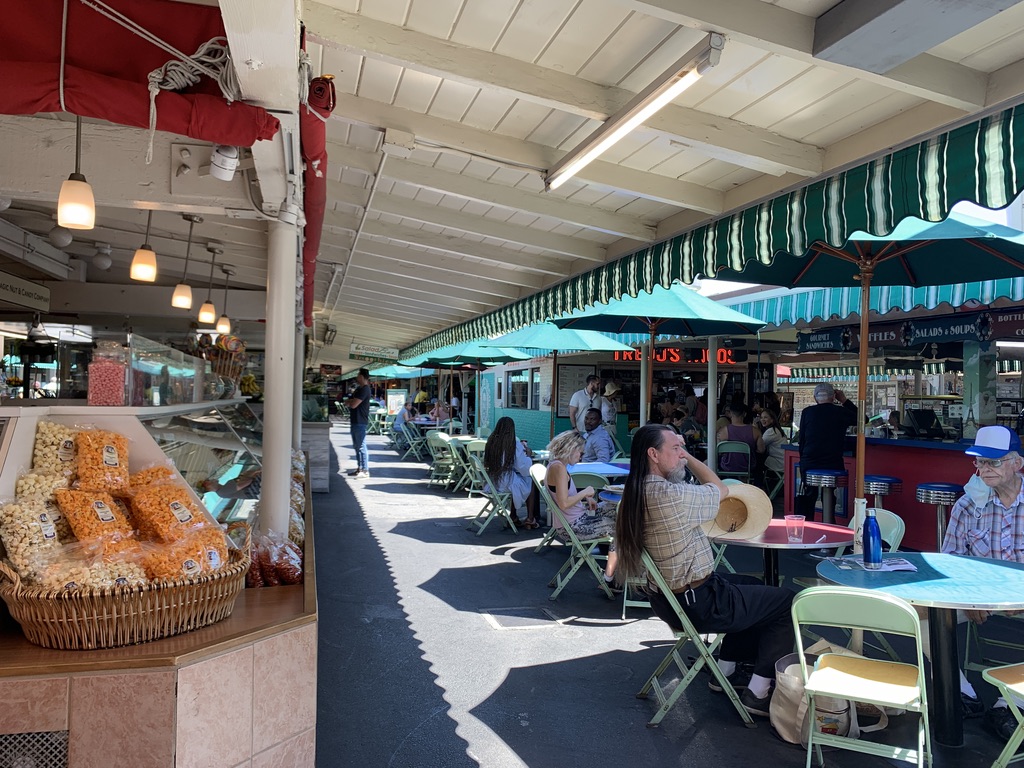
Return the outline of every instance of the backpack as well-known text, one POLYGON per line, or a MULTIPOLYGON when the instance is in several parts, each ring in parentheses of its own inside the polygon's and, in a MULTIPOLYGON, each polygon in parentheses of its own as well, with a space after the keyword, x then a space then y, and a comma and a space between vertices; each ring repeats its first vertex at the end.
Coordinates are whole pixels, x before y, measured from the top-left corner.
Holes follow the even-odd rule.
POLYGON ((706 405, 702 400, 697 400, 694 417, 696 422, 701 425, 702 429, 707 427, 708 417, 708 410, 706 405))

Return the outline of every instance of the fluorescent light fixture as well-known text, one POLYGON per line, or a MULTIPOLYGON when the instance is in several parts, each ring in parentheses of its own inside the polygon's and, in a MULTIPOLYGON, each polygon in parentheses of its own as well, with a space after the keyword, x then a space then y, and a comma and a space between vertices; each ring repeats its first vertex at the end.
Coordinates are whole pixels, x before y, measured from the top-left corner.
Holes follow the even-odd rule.
POLYGON ((59 225, 70 229, 87 230, 93 229, 95 225, 95 204, 93 192, 85 177, 81 173, 81 118, 76 116, 76 141, 75 170, 62 185, 59 195, 57 209, 57 219, 59 225))
POLYGON ((157 266, 156 255, 149 243, 152 215, 152 209, 147 214, 147 223, 144 244, 136 250, 130 268, 130 278, 137 281, 148 282, 154 282, 157 276, 157 266))
POLYGON ((556 189, 605 152, 621 139, 646 121, 697 81, 709 69, 718 63, 724 44, 724 37, 717 33, 710 33, 646 88, 638 94, 616 114, 610 117, 588 137, 559 161, 548 173, 544 179, 548 190, 556 189))

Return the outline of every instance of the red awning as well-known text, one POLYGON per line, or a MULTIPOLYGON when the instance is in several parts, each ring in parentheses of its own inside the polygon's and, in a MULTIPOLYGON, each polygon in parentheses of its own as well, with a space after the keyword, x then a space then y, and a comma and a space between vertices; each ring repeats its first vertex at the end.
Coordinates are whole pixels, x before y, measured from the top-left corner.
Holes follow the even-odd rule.
MULTIPOLYGON (((172 55, 77 0, 67 3, 68 12, 64 74, 64 104, 67 112, 118 124, 144 128, 149 126, 148 74, 171 59, 172 55)), ((53 0, 8 0, 4 4, 4 24, 0 29, 0 114, 32 114, 62 111, 60 100, 61 50, 63 3, 53 0)), ((181 93, 162 91, 156 98, 158 130, 215 143, 244 146, 272 137, 279 128, 279 121, 264 109, 238 102, 228 105, 215 81, 203 76, 199 83, 181 93)), ((209 40, 226 35, 218 8, 165 0, 106 0, 107 4, 188 56, 209 40)))

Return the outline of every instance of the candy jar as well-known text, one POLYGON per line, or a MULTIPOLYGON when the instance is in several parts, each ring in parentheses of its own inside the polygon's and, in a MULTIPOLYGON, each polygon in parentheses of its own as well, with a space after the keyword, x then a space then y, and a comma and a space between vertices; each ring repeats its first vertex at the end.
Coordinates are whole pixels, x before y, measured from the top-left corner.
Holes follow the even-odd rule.
POLYGON ((125 399, 127 364, 125 357, 125 351, 121 344, 115 341, 99 341, 88 368, 88 405, 93 406, 125 406, 125 399))

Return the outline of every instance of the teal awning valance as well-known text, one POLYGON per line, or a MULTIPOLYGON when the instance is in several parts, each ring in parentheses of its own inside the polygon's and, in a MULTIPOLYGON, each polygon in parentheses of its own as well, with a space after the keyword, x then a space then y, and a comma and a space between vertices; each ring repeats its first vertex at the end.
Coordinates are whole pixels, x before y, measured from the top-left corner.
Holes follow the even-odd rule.
POLYGON ((402 351, 403 359, 449 344, 497 335, 598 303, 681 281, 689 284, 699 275, 714 276, 721 268, 740 270, 752 260, 767 264, 778 250, 801 254, 816 240, 840 247, 854 231, 863 231, 878 236, 890 234, 899 222, 911 215, 930 222, 945 219, 955 203, 967 199, 989 209, 1005 207, 1024 189, 1024 105, 1019 105, 811 184, 616 260, 500 309, 439 332, 402 351))

